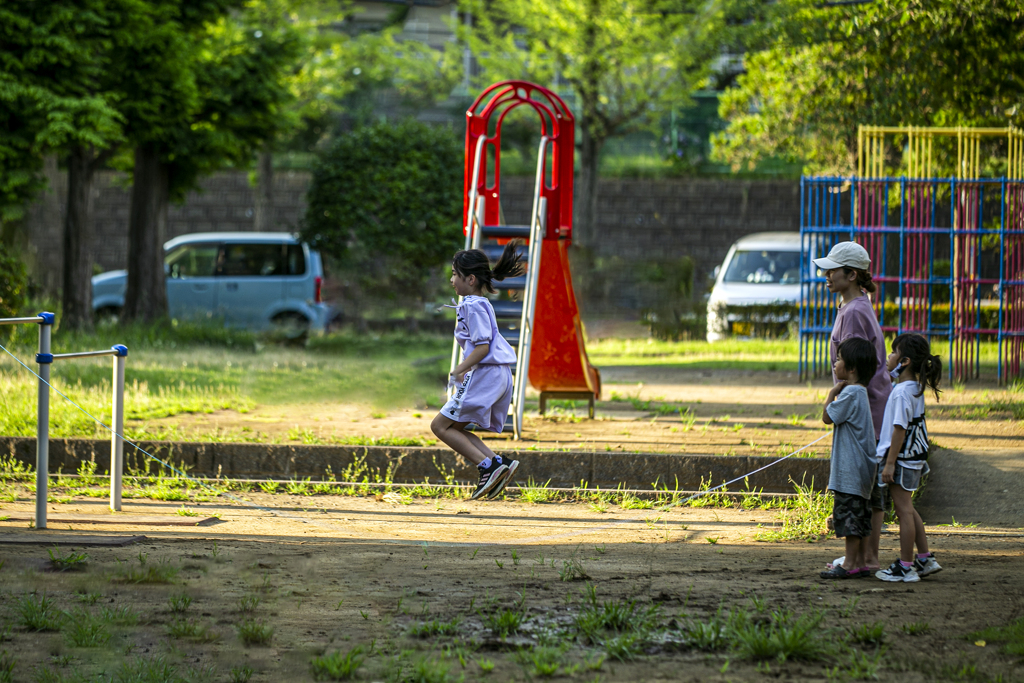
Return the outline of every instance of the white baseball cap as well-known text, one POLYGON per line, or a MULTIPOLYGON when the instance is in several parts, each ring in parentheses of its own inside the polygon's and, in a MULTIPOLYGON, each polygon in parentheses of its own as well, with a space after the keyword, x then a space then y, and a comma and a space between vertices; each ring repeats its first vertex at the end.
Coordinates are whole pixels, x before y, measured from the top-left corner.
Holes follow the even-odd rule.
POLYGON ((866 250, 860 245, 854 242, 841 242, 834 245, 826 257, 813 260, 814 265, 823 270, 827 270, 845 267, 863 270, 868 270, 871 264, 871 260, 866 250))

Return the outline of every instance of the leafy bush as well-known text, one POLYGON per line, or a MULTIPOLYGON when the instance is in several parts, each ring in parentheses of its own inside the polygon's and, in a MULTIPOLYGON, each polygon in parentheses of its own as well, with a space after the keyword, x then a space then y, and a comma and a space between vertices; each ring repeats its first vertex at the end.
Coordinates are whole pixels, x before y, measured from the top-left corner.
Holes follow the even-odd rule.
POLYGON ((452 131, 409 120, 398 123, 383 122, 357 129, 336 139, 317 159, 308 195, 308 207, 302 228, 303 237, 331 258, 367 293, 395 297, 401 292, 421 293, 431 273, 441 268, 461 245, 462 155, 457 137, 452 131))
POLYGON ((4 246, 0 246, 0 317, 17 317, 25 304, 27 285, 27 272, 24 264, 16 254, 4 246))

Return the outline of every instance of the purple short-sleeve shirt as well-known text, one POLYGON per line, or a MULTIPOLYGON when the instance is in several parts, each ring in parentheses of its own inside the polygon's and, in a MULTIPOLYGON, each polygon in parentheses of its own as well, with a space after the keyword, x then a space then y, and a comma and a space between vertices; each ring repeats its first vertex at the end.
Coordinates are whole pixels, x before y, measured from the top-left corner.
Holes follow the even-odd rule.
MULTIPOLYGON (((884 415, 885 408, 892 386, 886 366, 886 356, 884 336, 868 297, 860 296, 840 308, 833 326, 830 344, 830 359, 834 367, 837 356, 837 349, 840 343, 851 337, 859 337, 867 340, 875 346, 878 360, 878 367, 867 387, 868 399, 872 417, 876 441, 879 437, 884 415)), ((838 381, 833 372, 833 383, 838 381)))

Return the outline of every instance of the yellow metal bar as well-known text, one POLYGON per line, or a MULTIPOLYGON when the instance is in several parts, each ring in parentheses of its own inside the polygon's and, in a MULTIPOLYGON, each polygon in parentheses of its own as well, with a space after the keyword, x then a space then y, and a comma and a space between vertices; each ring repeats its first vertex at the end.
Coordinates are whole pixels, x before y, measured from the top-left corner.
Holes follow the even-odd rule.
MULTIPOLYGON (((885 134, 902 133, 906 133, 909 127, 905 126, 863 126, 864 130, 869 133, 881 133, 885 134)), ((963 129, 960 127, 916 127, 917 131, 935 134, 958 135, 958 131, 963 129)), ((1010 128, 974 128, 970 130, 984 136, 1006 135, 1010 128)))
POLYGON ((863 133, 864 125, 858 125, 857 136, 857 166, 856 173, 859 178, 864 176, 862 167, 863 161, 863 133))

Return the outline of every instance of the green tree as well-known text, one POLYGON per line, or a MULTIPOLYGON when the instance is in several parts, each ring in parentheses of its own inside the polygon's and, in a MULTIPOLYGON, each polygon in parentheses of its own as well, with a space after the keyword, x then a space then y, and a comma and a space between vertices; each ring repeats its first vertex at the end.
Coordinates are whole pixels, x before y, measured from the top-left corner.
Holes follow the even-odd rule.
POLYGON ((123 319, 152 320, 166 315, 167 308, 162 255, 169 201, 180 201, 201 176, 228 165, 246 167, 257 150, 287 122, 281 113, 291 97, 286 79, 296 63, 301 43, 289 24, 261 11, 264 5, 255 0, 232 13, 233 0, 151 0, 153 11, 136 41, 127 47, 120 59, 125 94, 122 109, 128 121, 128 134, 135 147, 131 164, 133 180, 129 226, 128 282, 123 319))
POLYGON ((123 37, 128 18, 138 7, 132 0, 58 0, 48 3, 12 0, 0 7, 0 110, 6 121, 5 134, 0 140, 0 220, 19 220, 25 201, 41 188, 40 170, 44 153, 63 154, 68 168, 68 191, 63 234, 63 264, 62 325, 72 329, 91 326, 91 264, 90 245, 92 177, 123 137, 122 118, 116 108, 117 94, 108 76, 115 43, 123 37))
POLYGON ((361 288, 379 301, 399 297, 420 299, 426 281, 432 271, 446 262, 460 246, 462 195, 461 146, 450 130, 410 121, 395 123, 379 123, 362 127, 339 137, 322 153, 314 169, 311 186, 307 194, 308 207, 302 230, 304 238, 333 258, 357 279, 361 288))
POLYGON ((285 119, 277 138, 266 142, 257 159, 254 226, 257 231, 273 230, 273 153, 302 141, 311 148, 332 129, 333 120, 342 112, 353 109, 353 100, 370 101, 373 93, 387 89, 397 93, 404 101, 413 105, 428 105, 451 92, 453 75, 428 46, 413 41, 399 42, 397 36, 404 13, 396 13, 394 23, 379 31, 354 34, 338 29, 353 10, 348 4, 335 1, 313 2, 306 0, 265 0, 268 7, 274 6, 277 16, 288 16, 293 31, 301 37, 301 49, 296 68, 287 77, 293 100, 282 113, 285 119))
MULTIPOLYGON (((763 51, 750 55, 736 88, 723 94, 719 111, 729 126, 713 140, 715 158, 746 170, 771 156, 804 162, 807 172, 850 173, 855 167, 857 124, 935 126, 1020 126, 1024 119, 1024 5, 1018 0, 882 0, 861 4, 814 4, 801 0, 782 3, 776 26, 777 40, 763 51)), ((894 150, 891 166, 900 166, 899 150, 894 150)))
POLYGON ((584 243, 598 236, 591 234, 597 205, 598 162, 602 147, 609 138, 648 126, 664 117, 672 106, 682 103, 709 76, 712 59, 718 55, 726 39, 726 6, 721 3, 684 0, 557 0, 539 3, 528 0, 464 0, 460 6, 474 17, 470 28, 462 27, 459 32, 482 68, 479 84, 517 77, 554 88, 566 83, 574 95, 579 160, 574 223, 575 238, 584 243))
POLYGON ((22 313, 27 291, 27 276, 25 266, 17 254, 13 253, 3 245, 0 245, 0 317, 16 317, 22 313))

